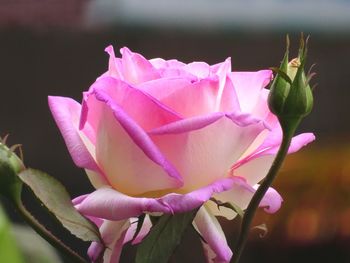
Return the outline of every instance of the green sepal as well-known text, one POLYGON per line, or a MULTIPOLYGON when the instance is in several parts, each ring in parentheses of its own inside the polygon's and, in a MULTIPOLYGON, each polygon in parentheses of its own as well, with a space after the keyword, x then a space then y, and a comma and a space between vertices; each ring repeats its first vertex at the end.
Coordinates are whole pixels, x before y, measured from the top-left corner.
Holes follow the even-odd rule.
MULTIPOLYGON (((313 97, 312 93, 311 88, 305 75, 304 69, 306 60, 306 57, 301 57, 300 60, 301 62, 299 66, 295 77, 292 84, 292 87, 285 102, 283 113, 281 116, 285 116, 285 118, 291 118, 300 117, 300 118, 304 117, 310 113, 313 107, 313 97)), ((307 54, 304 51, 303 55, 307 54)))
POLYGON ((289 49, 289 38, 287 35, 286 46, 286 50, 283 59, 279 68, 271 68, 276 74, 276 75, 270 87, 270 92, 268 98, 269 107, 272 112, 277 116, 283 109, 285 100, 289 92, 292 81, 288 75, 288 71, 289 49))
POLYGON ((212 198, 209 199, 216 204, 219 210, 220 210, 220 207, 224 207, 232 210, 239 215, 240 218, 243 218, 244 212, 240 207, 232 202, 223 202, 212 197, 212 198))

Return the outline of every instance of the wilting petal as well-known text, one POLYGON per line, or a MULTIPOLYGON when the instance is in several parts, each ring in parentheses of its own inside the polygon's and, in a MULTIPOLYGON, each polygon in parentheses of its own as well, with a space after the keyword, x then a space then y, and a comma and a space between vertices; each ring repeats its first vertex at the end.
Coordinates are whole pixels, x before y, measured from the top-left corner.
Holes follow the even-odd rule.
POLYGON ((227 243, 226 238, 219 223, 215 217, 210 212, 206 207, 207 206, 202 206, 199 210, 195 218, 194 219, 193 224, 196 229, 206 242, 210 249, 204 247, 207 253, 205 253, 207 257, 208 262, 229 262, 232 256, 232 252, 227 243), (210 252, 214 252, 214 254, 210 252))
POLYGON ((48 98, 49 106, 57 125, 59 128, 64 139, 70 154, 75 164, 79 167, 86 168, 95 171, 99 170, 94 159, 84 143, 79 130, 79 122, 81 107, 81 105, 72 99, 63 97, 59 97, 49 96, 48 98))

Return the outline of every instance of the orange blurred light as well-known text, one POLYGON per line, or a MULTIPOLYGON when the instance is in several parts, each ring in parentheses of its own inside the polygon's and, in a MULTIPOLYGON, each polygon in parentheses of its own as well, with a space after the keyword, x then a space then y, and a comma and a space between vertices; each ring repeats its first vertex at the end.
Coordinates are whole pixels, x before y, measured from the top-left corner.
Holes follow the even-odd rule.
POLYGON ((287 222, 287 228, 288 238, 293 241, 310 242, 317 238, 319 231, 320 224, 320 220, 319 215, 316 210, 312 209, 301 209, 303 210, 298 210, 293 213, 290 217, 287 222))
POLYGON ((348 208, 348 209, 339 214, 339 234, 344 237, 349 237, 350 235, 350 208, 348 208))

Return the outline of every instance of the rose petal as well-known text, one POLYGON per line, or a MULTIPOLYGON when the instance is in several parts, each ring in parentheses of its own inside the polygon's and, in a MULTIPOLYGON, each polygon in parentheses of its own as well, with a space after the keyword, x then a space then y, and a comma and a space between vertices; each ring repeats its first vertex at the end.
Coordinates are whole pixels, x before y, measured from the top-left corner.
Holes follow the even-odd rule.
POLYGON ((194 74, 184 68, 188 65, 175 59, 167 60, 167 61, 163 59, 159 58, 155 58, 148 61, 157 69, 158 72, 161 76, 161 78, 165 78, 169 79, 174 78, 179 78, 188 80, 194 82, 194 81, 198 81, 198 77, 194 74))
POLYGON ((75 164, 79 167, 86 168, 95 171, 100 171, 94 159, 88 149, 82 138, 78 128, 81 108, 81 105, 72 99, 68 98, 61 97, 49 96, 48 101, 50 109, 58 127, 60 130, 68 149, 71 156, 75 164))
POLYGON ((211 72, 210 71, 210 67, 207 63, 203 62, 193 62, 184 66, 183 69, 192 74, 193 75, 197 76, 200 79, 204 79, 209 77, 211 72))
MULTIPOLYGON (((191 74, 190 76, 176 73, 167 77, 144 83, 141 83, 138 87, 164 103, 178 112, 185 116, 191 116, 220 111, 235 111, 239 110, 239 103, 231 81, 227 76, 231 68, 231 62, 229 58, 223 63, 222 63, 213 71, 208 64, 201 62, 195 62, 181 67, 181 70, 185 70, 191 74), (197 102, 193 109, 193 99, 197 102), (197 79, 193 79, 192 75, 196 75, 197 79)), ((167 63, 158 59, 157 63, 167 63)))
POLYGON ((84 194, 86 195, 82 195, 77 197, 72 200, 72 204, 75 206, 76 205, 78 205, 90 195, 88 194, 84 194))
POLYGON ((95 242, 91 242, 91 243, 88 249, 87 254, 91 260, 92 262, 96 262, 98 259, 103 250, 103 245, 101 243, 95 242))
MULTIPOLYGON (((86 195, 82 195, 77 197, 72 200, 72 204, 75 206, 79 206, 88 196, 88 194, 84 194, 86 195)), ((100 218, 91 216, 85 216, 88 218, 97 226, 100 227, 102 224, 104 220, 100 218)))
POLYGON ((210 213, 206 206, 202 206, 197 213, 196 217, 194 219, 193 224, 194 226, 206 242, 211 250, 206 252, 214 252, 214 256, 212 253, 206 253, 207 258, 208 262, 229 262, 232 256, 232 252, 228 245, 224 234, 220 225, 215 216, 210 213))
POLYGON ((221 116, 221 112, 207 116, 192 118, 170 124, 150 132, 151 137, 162 152, 178 169, 184 181, 183 192, 189 192, 209 184, 220 178, 224 178, 228 173, 231 167, 242 155, 260 132, 265 128, 263 122, 253 119, 248 115, 225 114, 225 116, 221 116))
POLYGON ((224 86, 223 88, 221 98, 217 97, 217 102, 219 106, 217 111, 224 112, 241 112, 241 110, 236 92, 232 83, 231 79, 225 76, 225 80, 221 80, 221 84, 222 82, 224 86))
POLYGON ((98 173, 91 170, 85 169, 85 171, 88 177, 90 182, 95 189, 97 189, 103 186, 109 185, 111 183, 109 182, 108 182, 104 175, 102 176, 98 173))
POLYGON ((101 113, 99 111, 99 107, 94 106, 96 102, 93 96, 97 93, 103 93, 109 96, 110 100, 117 104, 139 125, 144 129, 147 130, 161 126, 181 119, 181 117, 172 110, 141 90, 133 87, 123 81, 110 77, 101 77, 90 87, 90 91, 84 95, 83 108, 80 127, 85 129, 86 122, 88 122, 95 132, 97 130, 97 126, 100 120, 101 113), (152 119, 148 117, 152 115, 152 119))
MULTIPOLYGON (((126 233, 130 225, 130 221, 128 220, 114 221, 104 220, 103 224, 101 225, 100 230, 101 236, 107 248, 104 253, 103 260, 104 263, 118 263, 121 253, 122 248, 126 233)), ((91 260, 94 262, 97 260, 103 248, 102 244, 96 242, 92 242, 88 250, 88 254, 91 260)))
POLYGON ((160 78, 159 72, 154 68, 150 62, 141 55, 137 53, 131 52, 126 46, 119 51, 122 55, 122 60, 121 58, 123 76, 128 83, 135 84, 155 79, 160 78))
POLYGON ((243 112, 251 113, 255 107, 258 102, 260 96, 260 92, 270 81, 272 77, 272 70, 262 70, 255 72, 232 72, 230 75, 232 82, 238 96, 239 103, 241 108, 243 112))
POLYGON ((217 78, 210 78, 204 79, 194 82, 188 79, 168 78, 164 78, 150 82, 142 83, 137 87, 158 99, 162 104, 166 105, 182 116, 189 117, 211 113, 215 111, 215 107, 216 99, 219 88, 219 82, 217 78))
POLYGON ((153 191, 178 187, 182 185, 182 178, 174 167, 163 155, 142 128, 133 121, 109 95, 100 90, 95 90, 94 96, 96 100, 94 105, 94 109, 100 107, 99 125, 97 129, 96 150, 97 161, 109 180, 110 185, 122 192, 134 195, 149 191, 153 191), (140 184, 140 178, 142 178, 142 184, 140 184))
POLYGON ((259 118, 263 119, 267 122, 268 122, 271 127, 274 127, 278 122, 279 124, 277 117, 273 114, 271 113, 269 108, 268 105, 268 95, 270 91, 264 88, 260 90, 260 93, 257 98, 255 105, 251 110, 251 114, 259 118))
POLYGON ((213 196, 213 194, 222 192, 232 188, 235 182, 236 178, 226 178, 224 179, 220 179, 206 186, 193 191, 186 194, 171 193, 159 198, 158 199, 160 203, 169 208, 172 213, 179 213, 189 211, 196 208, 200 206, 208 200, 213 196))
POLYGON ((220 112, 216 112, 211 114, 199 116, 191 117, 193 118, 188 118, 178 121, 153 129, 149 131, 149 134, 153 135, 172 134, 184 133, 196 130, 201 129, 217 121, 221 118, 225 116, 225 114, 220 112))
POLYGON ((122 65, 122 62, 120 58, 116 58, 115 55, 114 50, 112 45, 109 45, 109 46, 105 48, 105 53, 106 51, 109 55, 109 65, 107 75, 110 76, 123 80, 124 80, 122 65))
MULTIPOLYGON (((217 68, 215 68, 215 73, 219 78, 219 83, 220 81, 219 88, 217 93, 215 111, 234 112, 240 111, 240 108, 237 95, 234 88, 233 84, 230 78, 228 77, 231 71, 231 58, 227 58, 224 62, 219 64, 217 68)), ((213 69, 210 70, 213 71, 213 69)))
POLYGON ((130 241, 132 241, 132 243, 130 244, 134 245, 139 244, 143 239, 149 232, 152 226, 152 223, 150 219, 149 215, 146 214, 144 220, 144 221, 138 234, 135 238, 133 241, 133 239, 136 232, 137 226, 137 222, 138 218, 132 218, 131 221, 131 225, 128 230, 125 237, 124 242, 124 244, 130 241))
MULTIPOLYGON (((232 177, 235 178, 235 183, 231 189, 227 191, 221 192, 214 195, 214 198, 224 203, 231 202, 238 206, 243 210, 246 209, 258 186, 258 185, 253 187, 247 183, 244 178, 236 177, 232 177)), ((283 200, 279 194, 273 188, 269 188, 259 205, 260 207, 264 207, 264 210, 269 213, 275 213, 280 207, 283 200)), ((206 203, 207 208, 210 209, 211 213, 216 216, 222 216, 230 220, 236 217, 236 213, 232 209, 221 206, 219 208, 214 202, 210 201, 206 203)))
POLYGON ((76 205, 76 208, 85 215, 112 220, 120 220, 132 217, 136 217, 145 212, 176 213, 189 211, 200 206, 208 200, 215 193, 229 190, 235 182, 236 178, 227 178, 225 179, 221 179, 209 185, 186 194, 170 193, 158 198, 132 197, 121 193, 113 189, 104 187, 100 188, 82 199, 80 203, 76 205))
POLYGON ((167 61, 161 58, 152 58, 154 59, 150 59, 149 61, 153 66, 154 67, 157 69, 163 68, 168 66, 167 61))
MULTIPOLYGON (((243 177, 252 185, 256 184, 265 177, 269 169, 270 168, 279 148, 281 141, 281 134, 278 128, 275 128, 268 136, 262 144, 255 150, 250 154, 242 159, 233 166, 232 169, 234 175, 243 177)), ((304 133, 296 136, 292 138, 291 144, 288 151, 289 154, 293 153, 299 150, 306 145, 315 140, 314 134, 310 133, 304 133)))
POLYGON ((133 217, 137 217, 144 212, 159 212, 170 213, 170 209, 162 204, 158 200, 151 198, 144 198, 132 197, 119 192, 111 188, 102 187, 90 194, 78 205, 75 206, 79 211, 85 215, 97 217, 109 220, 121 220, 133 217))
MULTIPOLYGON (((167 77, 163 73, 163 78, 139 84, 138 87, 172 108, 173 103, 169 101, 168 97, 177 96, 184 96, 178 103, 182 103, 188 108, 192 106, 193 100, 188 96, 187 91, 200 86, 201 85, 207 85, 206 82, 211 82, 215 84, 213 90, 207 92, 214 92, 215 96, 211 98, 212 102, 215 104, 211 112, 216 111, 239 111, 239 106, 238 99, 232 84, 232 81, 227 77, 231 68, 231 60, 227 59, 224 63, 220 63, 214 70, 205 63, 196 62, 186 65, 181 65, 179 66, 175 63, 177 67, 171 69, 167 68, 167 77), (181 72, 185 69, 187 73, 181 72), (195 70, 199 70, 197 75, 195 70), (192 83, 198 83, 195 85, 192 83), (186 106, 189 103, 190 105, 186 106)), ((194 94, 193 97, 196 97, 196 107, 202 108, 206 108, 207 99, 211 99, 208 96, 204 97, 201 95, 194 94), (203 99, 203 101, 198 101, 199 99, 203 99)), ((152 62, 164 67, 167 66, 169 62, 158 59, 152 62)), ((180 104, 178 112, 182 113, 184 109, 183 110, 180 104)), ((199 113, 191 113, 184 116, 196 115, 199 113)), ((199 93, 198 89, 193 91, 199 93)), ((208 112, 208 110, 204 110, 203 112, 208 112)), ((176 104, 176 99, 173 100, 176 104)))
MULTIPOLYGON (((259 207, 264 207, 264 211, 271 214, 277 212, 280 208, 283 201, 282 197, 280 195, 274 188, 270 187, 265 194, 259 205, 259 207)), ((254 186, 254 189, 257 190, 260 185, 259 186, 258 184, 254 186)))

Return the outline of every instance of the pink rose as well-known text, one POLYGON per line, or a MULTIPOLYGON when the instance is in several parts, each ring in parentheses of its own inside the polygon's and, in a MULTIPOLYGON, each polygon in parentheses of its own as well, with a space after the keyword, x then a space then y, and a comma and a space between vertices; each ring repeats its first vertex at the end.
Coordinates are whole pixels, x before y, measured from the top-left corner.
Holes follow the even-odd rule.
MULTIPOLYGON (((121 58, 115 58, 113 49, 110 45, 106 50, 110 57, 108 71, 98 78, 83 96, 82 105, 69 98, 59 97, 49 97, 50 108, 76 165, 86 169, 90 180, 97 190, 74 200, 78 210, 96 222, 108 247, 104 256, 104 262, 118 262, 122 246, 131 239, 136 226, 129 223, 142 213, 178 213, 201 207, 193 223, 206 242, 204 246, 209 262, 229 262, 232 254, 221 228, 215 216, 224 216, 232 220, 236 213, 226 208, 219 209, 209 198, 213 197, 223 202, 232 202, 245 209, 257 186, 266 174, 279 147, 282 133, 278 121, 269 111, 266 100, 269 91, 264 88, 271 80, 273 74, 268 70, 253 72, 231 72, 231 59, 212 66, 200 61, 186 64, 176 60, 165 60, 158 58, 149 60, 125 47, 121 49, 121 58)), ((276 212, 283 200, 275 190, 270 189, 260 204, 268 212, 276 212)), ((289 152, 295 152, 315 138, 312 133, 304 133, 293 138, 289 152)), ((88 251, 93 261, 101 250, 101 244, 93 243, 88 251)), ((134 243, 140 242, 151 226, 148 218, 134 243)))

